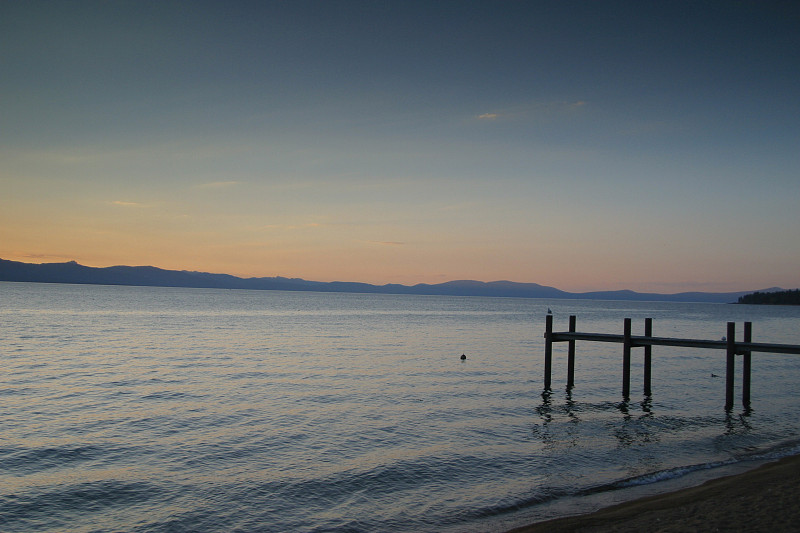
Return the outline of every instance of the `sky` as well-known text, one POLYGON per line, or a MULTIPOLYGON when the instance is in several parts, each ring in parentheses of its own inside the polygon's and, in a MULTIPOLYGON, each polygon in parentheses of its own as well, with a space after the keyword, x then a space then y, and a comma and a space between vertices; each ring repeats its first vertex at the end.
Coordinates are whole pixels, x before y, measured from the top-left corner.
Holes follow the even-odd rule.
POLYGON ((669 293, 698 290, 716 292, 800 286, 800 4, 790 1, 336 1, 0 1, 0 258, 34 263, 74 261, 90 266, 143 265, 250 276, 287 276, 312 280, 415 284, 465 279, 534 282, 570 291, 621 289, 669 293))

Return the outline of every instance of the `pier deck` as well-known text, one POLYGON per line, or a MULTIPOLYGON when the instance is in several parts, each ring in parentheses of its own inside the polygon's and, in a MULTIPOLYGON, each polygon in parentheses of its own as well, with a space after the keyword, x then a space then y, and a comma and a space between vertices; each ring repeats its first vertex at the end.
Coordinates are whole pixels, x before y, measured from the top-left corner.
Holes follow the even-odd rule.
POLYGON ((751 356, 752 352, 761 352, 800 355, 800 345, 752 342, 752 322, 745 322, 743 340, 735 341, 735 323, 727 322, 727 336, 719 340, 715 340, 657 337, 652 336, 652 319, 645 318, 645 336, 631 335, 631 318, 624 318, 624 334, 590 333, 576 331, 576 316, 569 316, 569 331, 553 332, 553 316, 549 313, 546 318, 545 343, 545 365, 544 388, 550 391, 552 362, 552 343, 557 342, 569 342, 567 387, 572 388, 574 384, 575 350, 576 341, 615 343, 623 345, 623 382, 622 391, 623 397, 627 400, 630 394, 630 349, 640 347, 644 347, 644 392, 648 397, 651 393, 651 368, 652 346, 665 346, 725 350, 726 354, 726 409, 731 409, 733 401, 735 355, 743 355, 743 374, 742 401, 745 407, 750 406, 751 356))

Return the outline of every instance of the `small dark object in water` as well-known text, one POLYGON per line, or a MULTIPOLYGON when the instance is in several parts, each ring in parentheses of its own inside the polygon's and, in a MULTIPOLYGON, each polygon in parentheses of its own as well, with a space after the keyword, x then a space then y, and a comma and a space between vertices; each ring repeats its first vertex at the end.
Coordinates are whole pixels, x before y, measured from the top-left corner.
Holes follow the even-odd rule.
POLYGON ((711 377, 719 377, 719 375, 712 373, 711 372, 711 377))
POLYGON ((466 358, 467 358, 465 354, 462 353, 461 357, 459 358, 462 360, 466 360, 466 358))

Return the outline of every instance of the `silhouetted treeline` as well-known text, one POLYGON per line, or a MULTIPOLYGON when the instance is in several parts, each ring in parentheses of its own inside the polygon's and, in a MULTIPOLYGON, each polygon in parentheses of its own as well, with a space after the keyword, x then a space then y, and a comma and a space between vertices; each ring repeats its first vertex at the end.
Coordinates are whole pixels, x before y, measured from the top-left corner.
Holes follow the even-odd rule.
POLYGON ((757 292, 739 297, 738 304, 754 304, 777 305, 800 305, 800 289, 774 292, 757 292))

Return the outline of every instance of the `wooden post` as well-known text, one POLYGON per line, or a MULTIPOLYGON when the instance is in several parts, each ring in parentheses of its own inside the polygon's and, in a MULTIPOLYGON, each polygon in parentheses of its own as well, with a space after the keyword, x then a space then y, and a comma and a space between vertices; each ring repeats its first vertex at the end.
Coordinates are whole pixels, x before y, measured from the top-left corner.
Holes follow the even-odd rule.
POLYGON ((545 391, 549 391, 551 387, 552 350, 552 333, 553 323, 552 325, 553 318, 551 314, 546 316, 545 346, 545 359, 544 382, 544 387, 545 391))
MULTIPOLYGON (((575 356, 575 340, 570 340, 568 343, 568 367, 567 388, 570 389, 574 387, 574 378, 575 356)), ((569 332, 576 332, 576 316, 572 314, 569 318, 569 332)))
MULTIPOLYGON (((651 396, 651 366, 652 346, 647 344, 644 348, 644 396, 651 396)), ((644 333, 644 337, 652 337, 652 318, 645 318, 644 333)))
MULTIPOLYGON (((743 354, 743 367, 742 390, 742 400, 744 408, 749 408, 750 404, 751 374, 751 352, 746 350, 743 354)), ((752 322, 744 322, 744 342, 752 342, 752 322)))
POLYGON ((630 395, 630 375, 631 353, 631 318, 625 318, 624 321, 623 356, 623 378, 622 395, 625 400, 629 399, 630 395))
POLYGON ((729 410, 733 407, 734 385, 735 355, 735 322, 727 322, 726 353, 726 394, 725 409, 729 410))

